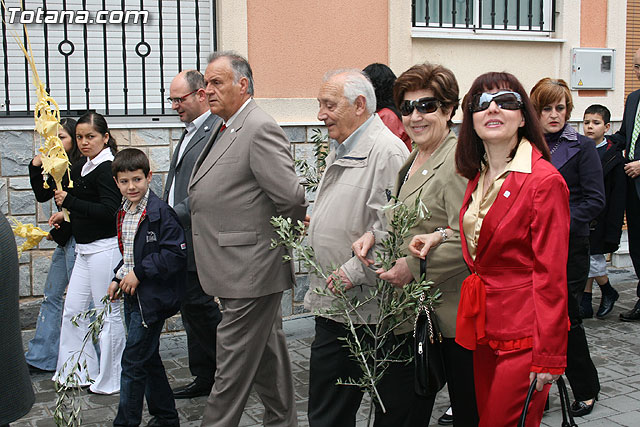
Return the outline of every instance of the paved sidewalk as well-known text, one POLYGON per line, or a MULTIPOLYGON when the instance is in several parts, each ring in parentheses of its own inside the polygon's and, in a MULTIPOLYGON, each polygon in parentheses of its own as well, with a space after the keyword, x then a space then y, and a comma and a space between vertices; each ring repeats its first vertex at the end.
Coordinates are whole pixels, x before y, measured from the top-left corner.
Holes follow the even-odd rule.
MULTIPOLYGON (((625 323, 618 320, 619 313, 632 308, 636 301, 635 292, 637 280, 631 270, 610 269, 611 282, 621 294, 613 312, 606 320, 588 319, 585 323, 593 359, 598 369, 602 388, 600 398, 591 414, 576 421, 580 427, 613 426, 640 426, 640 323, 625 323)), ((308 373, 310 346, 313 336, 313 318, 307 315, 286 320, 284 324, 292 362, 299 422, 300 426, 307 426, 306 412, 308 387, 308 373)), ((185 384, 192 380, 188 369, 186 339, 184 333, 164 334, 161 340, 161 353, 172 386, 185 384)), ((55 426, 51 415, 56 396, 49 375, 40 374, 32 376, 34 388, 37 394, 37 400, 30 413, 11 425, 15 427, 30 426, 55 426)), ((105 396, 93 395, 83 392, 81 396, 83 404, 83 426, 110 426, 117 410, 118 396, 105 396)), ((193 399, 176 401, 182 426, 199 426, 206 398, 202 397, 193 399)), ((263 407, 256 395, 252 393, 240 424, 245 427, 262 425, 261 420, 263 407)), ((551 409, 543 418, 543 426, 556 427, 562 425, 558 399, 555 387, 552 392, 551 409)), ((445 388, 437 398, 430 426, 437 425, 436 420, 448 407, 448 396, 445 388)), ((359 412, 358 427, 366 425, 367 406, 365 401, 359 412)), ((594 292, 594 308, 597 309, 600 296, 597 287, 594 292)), ((149 420, 147 412, 143 419, 143 425, 149 420)))

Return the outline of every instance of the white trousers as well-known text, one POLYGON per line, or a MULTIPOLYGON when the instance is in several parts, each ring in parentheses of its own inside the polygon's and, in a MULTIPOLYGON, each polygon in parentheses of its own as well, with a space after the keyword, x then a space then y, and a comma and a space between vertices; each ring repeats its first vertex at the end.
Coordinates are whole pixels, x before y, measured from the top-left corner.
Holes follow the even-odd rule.
POLYGON ((126 342, 126 335, 121 313, 121 301, 111 304, 111 313, 106 316, 99 338, 100 358, 91 340, 85 346, 81 355, 78 353, 82 347, 84 338, 88 330, 90 319, 78 319, 78 326, 71 324, 71 318, 77 314, 88 310, 92 301, 95 308, 100 309, 105 307, 101 300, 107 293, 108 287, 114 275, 113 270, 122 257, 117 247, 90 254, 77 254, 76 260, 70 280, 64 307, 56 374, 53 379, 60 377, 65 379, 74 364, 79 362, 81 367, 86 362, 87 372, 81 371, 79 385, 85 386, 90 384, 91 391, 101 394, 109 394, 120 392, 121 358, 126 342), (86 381, 86 372, 94 382, 86 381))

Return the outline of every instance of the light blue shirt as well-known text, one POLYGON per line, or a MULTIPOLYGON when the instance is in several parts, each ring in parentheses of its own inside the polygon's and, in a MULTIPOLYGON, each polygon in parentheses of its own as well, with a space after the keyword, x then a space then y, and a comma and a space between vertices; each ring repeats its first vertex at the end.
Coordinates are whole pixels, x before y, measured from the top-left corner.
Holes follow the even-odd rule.
POLYGON ((348 137, 345 140, 342 144, 341 144, 334 140, 331 141, 332 150, 334 150, 336 154, 336 160, 342 158, 347 154, 355 147, 360 136, 367 128, 373 119, 374 115, 375 114, 371 114, 369 118, 348 137))

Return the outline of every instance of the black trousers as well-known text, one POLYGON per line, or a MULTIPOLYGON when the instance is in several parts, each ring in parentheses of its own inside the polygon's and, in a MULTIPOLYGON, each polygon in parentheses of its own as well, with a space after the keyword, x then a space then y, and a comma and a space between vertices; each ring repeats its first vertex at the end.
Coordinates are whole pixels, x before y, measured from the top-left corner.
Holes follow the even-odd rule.
POLYGON ((589 269, 589 238, 571 235, 569 241, 569 249, 567 265, 568 305, 568 314, 571 325, 568 335, 567 358, 567 367, 565 373, 576 400, 581 401, 592 399, 600 392, 600 385, 597 371, 591 359, 585 332, 579 313, 579 303, 585 287, 589 269))
POLYGON ((192 375, 199 379, 213 384, 216 367, 216 329, 222 318, 219 307, 212 296, 206 294, 202 289, 196 272, 189 271, 187 285, 183 302, 180 309, 183 323, 187 337, 189 367, 192 375))
MULTIPOLYGON (((348 336, 348 331, 343 324, 321 317, 316 317, 315 337, 311 347, 308 410, 309 426, 314 427, 355 427, 357 413, 364 393, 358 387, 335 384, 340 379, 346 381, 350 378, 360 378, 362 374, 360 367, 352 358, 343 338, 348 336)), ((383 413, 380 406, 376 404, 374 427, 415 427, 428 426, 435 397, 427 398, 417 395, 414 391, 414 364, 392 363, 376 387, 387 412, 383 413)), ((412 333, 405 336, 399 336, 398 340, 406 339, 402 345, 401 354, 407 355, 412 353, 412 333)), ((370 338, 358 333, 362 338, 370 343, 370 338)))
MULTIPOLYGON (((628 233, 629 251, 636 275, 640 279, 640 201, 634 180, 627 176, 626 218, 627 220, 628 233)), ((640 298, 640 282, 639 280, 637 287, 637 297, 640 298)))
POLYGON ((473 357, 473 352, 464 348, 456 343, 454 338, 444 338, 443 343, 443 353, 447 383, 454 419, 454 427, 477 427, 479 419, 475 395, 473 357))

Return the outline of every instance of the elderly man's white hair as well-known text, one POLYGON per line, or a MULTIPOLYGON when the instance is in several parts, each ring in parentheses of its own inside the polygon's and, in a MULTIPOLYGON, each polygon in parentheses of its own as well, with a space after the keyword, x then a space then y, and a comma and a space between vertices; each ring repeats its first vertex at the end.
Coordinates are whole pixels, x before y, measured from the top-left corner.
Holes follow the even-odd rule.
POLYGON ((368 113, 371 114, 375 113, 376 103, 376 99, 374 87, 368 77, 361 70, 355 69, 339 69, 327 72, 323 77, 323 81, 326 82, 330 80, 334 77, 344 75, 343 94, 351 104, 354 104, 358 96, 363 96, 366 101, 366 108, 368 113))

